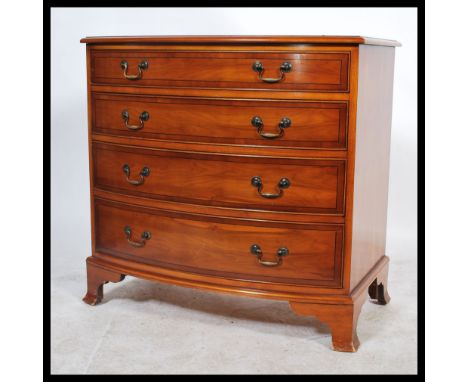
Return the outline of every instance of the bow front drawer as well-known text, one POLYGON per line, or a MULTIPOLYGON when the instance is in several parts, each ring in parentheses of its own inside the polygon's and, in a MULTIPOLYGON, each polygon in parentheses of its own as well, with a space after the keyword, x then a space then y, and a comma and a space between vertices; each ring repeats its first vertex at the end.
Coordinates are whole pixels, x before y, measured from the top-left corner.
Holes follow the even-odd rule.
POLYGON ((233 208, 335 214, 342 215, 344 211, 345 162, 341 160, 288 159, 261 157, 251 157, 216 154, 205 154, 136 148, 94 142, 93 147, 94 171, 94 185, 99 188, 130 194, 183 202, 233 208))
POLYGON ((99 133, 123 135, 171 140, 211 143, 289 147, 328 148, 346 148, 347 114, 347 102, 285 101, 255 100, 221 100, 157 97, 126 96, 102 94, 93 94, 93 130, 99 133))
POLYGON ((244 52, 209 52, 133 51, 92 51, 91 62, 91 81, 97 84, 112 84, 140 86, 186 87, 289 90, 347 92, 349 88, 348 84, 349 52, 288 53, 244 52))
POLYGON ((341 282, 343 231, 341 225, 300 225, 289 223, 256 223, 248 221, 224 221, 220 219, 201 220, 198 216, 182 214, 172 214, 167 212, 120 205, 98 199, 96 203, 96 249, 100 252, 132 259, 169 268, 173 268, 199 274, 207 274, 256 281, 271 281, 296 284, 339 286, 341 282))

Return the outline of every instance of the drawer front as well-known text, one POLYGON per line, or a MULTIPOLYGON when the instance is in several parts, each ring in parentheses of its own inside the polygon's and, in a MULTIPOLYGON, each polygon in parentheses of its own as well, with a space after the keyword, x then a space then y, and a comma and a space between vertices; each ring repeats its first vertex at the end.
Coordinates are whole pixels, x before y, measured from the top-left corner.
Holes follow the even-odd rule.
POLYGON ((131 194, 190 203, 234 208, 333 214, 343 214, 344 203, 345 161, 335 160, 286 159, 258 157, 249 157, 214 154, 201 154, 137 148, 103 144, 94 142, 93 149, 94 185, 99 188, 131 194))
POLYGON ((341 283, 341 275, 343 232, 341 225, 300 225, 288 223, 257 223, 246 221, 228 221, 217 218, 202 218, 191 215, 170 213, 158 210, 150 210, 118 204, 96 199, 95 207, 96 229, 96 248, 98 252, 129 258, 138 261, 199 274, 205 274, 240 279, 339 287, 341 283))
POLYGON ((128 51, 92 51, 91 62, 91 79, 94 84, 121 84, 135 86, 193 87, 216 88, 234 88, 317 91, 348 91, 349 52, 325 53, 276 53, 254 52, 208 52, 128 51))
POLYGON ((291 147, 326 148, 346 148, 347 102, 297 102, 258 100, 245 101, 196 99, 160 97, 146 97, 93 94, 93 128, 95 132, 153 138, 169 140, 248 145, 291 147))

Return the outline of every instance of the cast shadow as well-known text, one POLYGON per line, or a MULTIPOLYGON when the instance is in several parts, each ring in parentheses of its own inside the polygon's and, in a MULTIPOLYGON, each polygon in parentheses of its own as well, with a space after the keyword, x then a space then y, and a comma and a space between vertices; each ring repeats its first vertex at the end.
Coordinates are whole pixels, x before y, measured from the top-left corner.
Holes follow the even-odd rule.
POLYGON ((311 329, 310 336, 322 336, 330 333, 328 326, 313 317, 296 315, 290 308, 288 302, 265 299, 245 297, 207 291, 202 291, 190 288, 132 278, 128 278, 106 292, 107 283, 104 287, 104 297, 101 304, 111 303, 115 299, 126 299, 134 301, 154 301, 159 304, 168 304, 189 310, 201 312, 224 317, 230 320, 246 320, 252 322, 275 324, 283 324, 297 328, 300 333, 302 328, 311 329))

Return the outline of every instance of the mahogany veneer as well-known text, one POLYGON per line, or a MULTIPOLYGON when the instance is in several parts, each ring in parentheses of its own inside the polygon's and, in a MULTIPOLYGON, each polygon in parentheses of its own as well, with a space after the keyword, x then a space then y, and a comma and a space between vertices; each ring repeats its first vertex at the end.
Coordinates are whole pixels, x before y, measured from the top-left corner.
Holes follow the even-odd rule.
POLYGON ((283 147, 327 148, 346 149, 346 137, 348 114, 348 102, 280 101, 272 101, 267 99, 255 100, 234 100, 201 98, 149 97, 93 93, 93 131, 97 133, 161 139, 213 143, 222 143, 232 145, 253 145, 283 147), (291 123, 281 140, 269 140, 260 136, 252 123, 252 118, 259 116, 264 124, 264 133, 275 133, 281 120, 286 117, 290 119, 291 123), (127 111, 129 116, 127 125, 139 125, 139 117, 144 112, 148 113, 148 119, 144 124, 144 129, 134 130, 128 129, 122 115, 122 111, 127 111))
POLYGON ((92 256, 87 258, 88 288, 84 301, 93 306, 103 299, 103 283, 122 281, 126 275, 191 287, 255 297, 288 300, 292 309, 299 314, 312 315, 327 323, 331 330, 333 347, 337 351, 356 351, 359 344, 356 329, 359 313, 367 295, 381 305, 390 301, 387 290, 388 258, 385 254, 385 243, 394 53, 396 41, 347 36, 143 36, 139 37, 90 37, 80 40, 87 44, 89 142, 92 226, 92 256))

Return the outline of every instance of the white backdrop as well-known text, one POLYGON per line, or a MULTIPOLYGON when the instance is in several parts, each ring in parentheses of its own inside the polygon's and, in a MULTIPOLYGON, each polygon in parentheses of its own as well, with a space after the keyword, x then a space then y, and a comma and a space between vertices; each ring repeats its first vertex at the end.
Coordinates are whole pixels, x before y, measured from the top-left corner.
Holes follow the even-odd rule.
MULTIPOLYGON (((343 363, 344 358, 337 356, 337 362, 348 372, 371 370, 415 370, 415 296, 417 168, 416 142, 417 134, 417 23, 416 9, 367 9, 285 8, 227 9, 117 8, 113 9, 77 8, 75 9, 52 9, 51 25, 52 121, 51 127, 52 191, 52 269, 53 341, 53 364, 56 371, 77 370, 89 370, 89 365, 100 366, 100 362, 90 362, 101 353, 113 358, 103 347, 96 357, 87 355, 87 340, 95 340, 94 335, 83 335, 76 347, 67 345, 78 340, 67 332, 82 330, 82 320, 93 319, 97 327, 103 315, 93 314, 78 300, 85 287, 85 258, 91 254, 88 157, 87 146, 87 109, 85 45, 79 43, 80 38, 95 35, 283 35, 358 35, 399 40, 404 46, 396 48, 393 117, 391 149, 387 242, 387 253, 391 258, 390 277, 400 275, 405 282, 392 287, 397 297, 387 312, 394 319, 387 328, 406 335, 399 336, 399 341, 375 355, 371 352, 372 360, 381 360, 369 363, 363 351, 361 361, 355 357, 353 362, 343 363), (393 362, 393 357, 400 354, 404 356, 393 362), (401 326, 403 320, 409 325, 401 326)), ((330 364, 335 365, 332 356, 321 353, 330 364)), ((165 349, 171 354, 179 350, 165 349)))
POLYGON ((51 21, 52 39, 51 43, 52 103, 51 151, 52 161, 52 268, 69 262, 67 254, 78 256, 84 268, 84 258, 90 254, 90 228, 89 181, 87 143, 87 114, 85 45, 79 43, 80 38, 87 36, 104 35, 198 35, 227 34, 278 35, 282 34, 325 35, 360 35, 372 37, 395 39, 403 44, 396 50, 392 136, 391 151, 387 243, 387 254, 392 257, 415 255, 416 237, 416 198, 417 80, 417 39, 416 9, 398 8, 381 9, 281 8, 120 8, 109 9, 91 8, 60 9, 52 9, 51 21))

